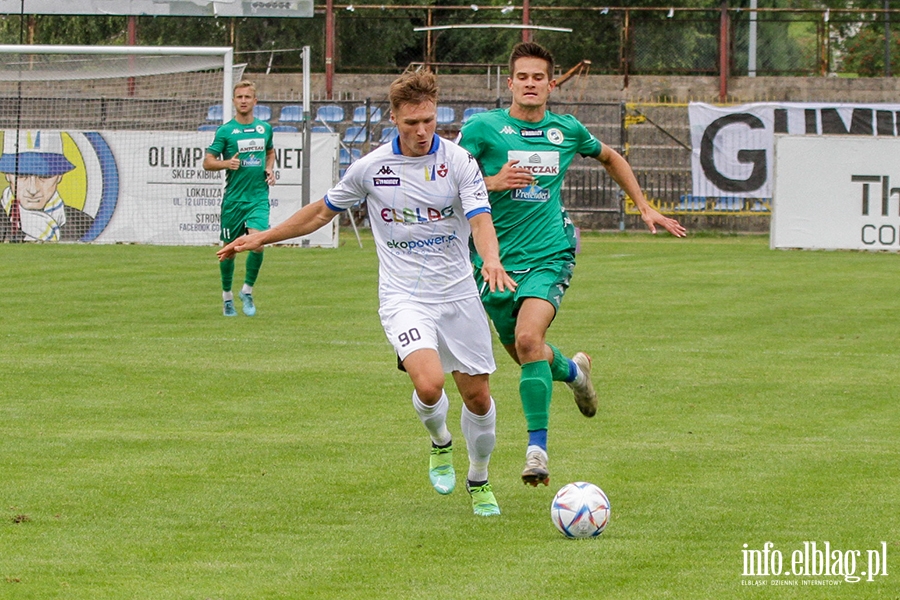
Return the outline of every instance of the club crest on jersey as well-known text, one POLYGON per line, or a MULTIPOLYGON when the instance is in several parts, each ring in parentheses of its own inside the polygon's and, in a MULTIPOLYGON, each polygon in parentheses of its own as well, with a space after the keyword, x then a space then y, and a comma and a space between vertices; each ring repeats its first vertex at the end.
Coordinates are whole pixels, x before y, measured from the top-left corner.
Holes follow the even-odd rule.
MULTIPOLYGON (((542 138, 545 134, 543 130, 531 129, 521 129, 520 132, 520 136, 524 138, 542 138)), ((557 130, 550 130, 553 131, 559 131, 557 130)))
POLYGON ((560 129, 552 128, 547 131, 547 139, 552 143, 557 144, 561 144, 564 140, 564 136, 560 129))
POLYGON ((424 167, 424 171, 425 181, 435 181, 437 176, 439 176, 442 178, 446 177, 448 172, 448 168, 446 164, 442 164, 438 167, 432 165, 424 167))
POLYGON ((265 128, 264 127, 262 124, 258 124, 255 129, 257 133, 262 134, 265 132, 265 128))

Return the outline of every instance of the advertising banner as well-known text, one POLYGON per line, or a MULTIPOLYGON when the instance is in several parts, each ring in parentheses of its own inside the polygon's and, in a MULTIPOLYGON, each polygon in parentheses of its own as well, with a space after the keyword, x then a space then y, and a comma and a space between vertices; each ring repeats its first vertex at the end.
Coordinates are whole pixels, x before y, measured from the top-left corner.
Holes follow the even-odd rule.
MULTIPOLYGON (((224 171, 207 171, 202 168, 206 147, 212 142, 213 132, 67 131, 4 131, 0 166, 3 213, 0 217, 0 240, 19 238, 23 241, 76 241, 102 243, 132 243, 186 245, 207 245, 219 242, 221 204, 225 178, 224 171)), ((276 185, 270 188, 270 225, 280 223, 300 208, 302 189, 302 133, 279 133, 274 134, 276 185)), ((330 134, 312 134, 310 175, 311 201, 319 200, 334 183, 337 174, 338 136, 330 134)), ((307 236, 309 245, 327 247, 337 246, 337 227, 335 222, 307 236)), ((300 243, 299 238, 285 243, 300 243)))
POLYGON ((772 166, 775 134, 810 135, 859 135, 873 137, 896 137, 900 104, 780 103, 756 103, 737 106, 718 106, 701 103, 690 103, 689 110, 692 150, 692 181, 693 195, 712 197, 772 198, 772 166))
POLYGON ((776 248, 881 250, 900 251, 900 174, 900 139, 851 136, 776 136, 772 216, 770 246, 776 248))

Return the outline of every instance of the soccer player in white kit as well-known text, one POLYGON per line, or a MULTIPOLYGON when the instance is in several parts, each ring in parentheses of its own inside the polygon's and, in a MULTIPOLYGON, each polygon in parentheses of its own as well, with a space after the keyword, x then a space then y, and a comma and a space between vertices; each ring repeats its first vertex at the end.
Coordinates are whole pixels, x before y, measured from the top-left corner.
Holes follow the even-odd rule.
POLYGON ((456 486, 452 459, 452 437, 446 425, 449 401, 444 389, 445 373, 451 373, 463 400, 461 426, 469 458, 467 486, 476 516, 500 515, 500 510, 488 479, 488 465, 495 442, 495 406, 489 390, 489 374, 495 370, 489 326, 473 276, 468 245, 470 234, 480 257, 485 258, 481 274, 492 290, 514 289, 515 284, 502 267, 486 189, 476 161, 464 149, 436 135, 437 83, 433 73, 421 71, 400 76, 390 87, 391 119, 398 128, 398 137, 351 164, 342 180, 320 200, 303 208, 278 226, 239 238, 218 251, 220 260, 270 243, 308 234, 329 223, 338 213, 366 199, 379 260, 379 314, 386 335, 415 388, 412 397, 413 406, 432 439, 428 476, 437 493, 450 494, 456 486))

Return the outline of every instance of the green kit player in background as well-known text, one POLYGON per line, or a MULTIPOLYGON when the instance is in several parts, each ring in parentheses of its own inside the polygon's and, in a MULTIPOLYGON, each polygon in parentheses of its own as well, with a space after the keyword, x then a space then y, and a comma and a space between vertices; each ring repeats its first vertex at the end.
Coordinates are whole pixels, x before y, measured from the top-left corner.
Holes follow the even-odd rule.
POLYGON ((561 190, 565 173, 576 154, 597 159, 609 174, 634 202, 651 232, 656 233, 658 226, 681 238, 687 233, 676 220, 665 217, 648 204, 627 161, 613 149, 600 143, 573 115, 556 114, 546 109, 549 96, 555 86, 553 57, 549 51, 536 43, 524 42, 515 46, 510 57, 508 86, 512 94, 512 106, 475 115, 464 124, 458 142, 476 158, 485 176, 500 249, 501 262, 517 283, 515 291, 489 291, 479 279, 480 258, 473 253, 476 279, 482 292, 482 301, 506 350, 521 367, 520 392, 529 438, 522 481, 533 486, 549 484, 547 434, 553 381, 565 381, 573 390, 578 407, 586 417, 595 416, 598 398, 591 382, 591 357, 580 351, 570 359, 546 341, 546 333, 555 316, 574 271, 576 238, 574 227, 562 203, 561 190))
MULTIPOLYGON (((212 171, 226 170, 226 185, 222 203, 220 238, 226 245, 244 234, 269 229, 269 186, 275 185, 273 136, 270 124, 255 118, 253 112, 257 102, 255 85, 245 79, 234 86, 233 101, 236 114, 234 118, 217 129, 213 142, 207 149, 203 164, 204 169, 212 171)), ((255 316, 256 308, 252 294, 263 260, 262 248, 247 254, 244 284, 239 294, 245 316, 255 316)), ((223 294, 223 314, 227 317, 236 316, 232 288, 234 269, 234 258, 219 262, 223 294)))

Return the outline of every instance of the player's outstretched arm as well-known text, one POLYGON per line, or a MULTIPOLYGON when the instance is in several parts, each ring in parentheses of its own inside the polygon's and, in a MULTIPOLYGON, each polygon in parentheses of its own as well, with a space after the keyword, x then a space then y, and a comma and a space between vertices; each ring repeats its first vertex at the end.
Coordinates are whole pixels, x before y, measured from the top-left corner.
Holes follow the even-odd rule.
POLYGON ((499 246, 490 213, 485 212, 474 216, 469 220, 472 231, 473 240, 479 255, 483 259, 482 276, 492 292, 498 289, 502 291, 515 289, 516 284, 503 268, 499 258, 499 246))
POLYGON ((600 154, 597 158, 609 174, 633 201, 640 211, 642 219, 653 234, 657 234, 657 226, 661 227, 676 237, 686 237, 686 230, 677 220, 664 216, 653 208, 646 200, 634 174, 628 162, 618 153, 608 146, 604 145, 600 154))
POLYGON ((309 234, 329 223, 338 213, 327 206, 323 199, 304 207, 280 224, 270 229, 243 236, 231 242, 216 253, 220 261, 228 259, 240 252, 256 250, 267 244, 273 243, 309 234))

